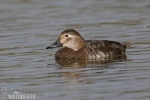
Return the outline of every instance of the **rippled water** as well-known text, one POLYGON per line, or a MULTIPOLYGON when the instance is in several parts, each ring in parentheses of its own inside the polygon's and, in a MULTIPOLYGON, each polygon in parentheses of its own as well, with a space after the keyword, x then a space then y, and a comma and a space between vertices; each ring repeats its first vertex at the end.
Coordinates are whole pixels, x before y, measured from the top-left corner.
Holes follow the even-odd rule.
POLYGON ((0 3, 0 89, 1 87, 0 96, 0 100, 6 100, 10 99, 9 95, 14 93, 14 91, 19 92, 22 94, 32 94, 36 95, 36 99, 45 100, 150 100, 150 0, 1 0, 0 3), (100 40, 102 39, 113 40, 122 42, 127 41, 131 41, 135 44, 131 48, 127 50, 127 59, 105 62, 89 62, 69 60, 55 60, 54 55, 57 49, 46 50, 45 47, 53 43, 62 31, 69 28, 73 28, 80 32, 85 39, 96 39, 100 40))

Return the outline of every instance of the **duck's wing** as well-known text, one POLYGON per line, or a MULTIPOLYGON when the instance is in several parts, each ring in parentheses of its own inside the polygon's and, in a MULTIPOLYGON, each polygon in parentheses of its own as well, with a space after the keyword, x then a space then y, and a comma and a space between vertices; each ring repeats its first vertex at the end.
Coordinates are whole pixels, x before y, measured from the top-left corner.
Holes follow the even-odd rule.
POLYGON ((128 45, 124 44, 118 42, 105 40, 86 40, 86 42, 87 46, 86 44, 87 48, 88 48, 93 51, 93 50, 97 52, 102 52, 107 55, 120 55, 124 54, 127 46, 128 45))

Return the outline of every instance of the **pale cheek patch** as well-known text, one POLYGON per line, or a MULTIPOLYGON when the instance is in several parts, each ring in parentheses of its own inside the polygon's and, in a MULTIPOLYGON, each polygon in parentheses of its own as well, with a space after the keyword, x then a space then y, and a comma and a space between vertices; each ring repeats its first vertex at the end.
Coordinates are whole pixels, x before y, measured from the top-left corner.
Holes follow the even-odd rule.
POLYGON ((78 49, 74 42, 73 41, 69 41, 65 43, 64 42, 63 46, 66 47, 70 48, 76 51, 78 50, 78 49))
POLYGON ((72 41, 69 41, 63 44, 65 47, 71 48, 74 48, 74 45, 72 41))

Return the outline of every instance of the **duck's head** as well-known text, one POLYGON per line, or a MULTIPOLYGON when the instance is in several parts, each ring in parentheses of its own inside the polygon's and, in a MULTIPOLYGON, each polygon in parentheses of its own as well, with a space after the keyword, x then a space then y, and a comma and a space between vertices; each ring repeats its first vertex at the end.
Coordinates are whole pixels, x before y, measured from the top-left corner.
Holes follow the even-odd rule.
POLYGON ((78 51, 84 47, 85 46, 85 42, 81 35, 75 30, 73 29, 68 29, 64 31, 63 31, 60 35, 56 41, 57 42, 55 42, 51 45, 46 48, 47 49, 49 49, 57 47, 65 47, 75 50, 73 51, 78 51))

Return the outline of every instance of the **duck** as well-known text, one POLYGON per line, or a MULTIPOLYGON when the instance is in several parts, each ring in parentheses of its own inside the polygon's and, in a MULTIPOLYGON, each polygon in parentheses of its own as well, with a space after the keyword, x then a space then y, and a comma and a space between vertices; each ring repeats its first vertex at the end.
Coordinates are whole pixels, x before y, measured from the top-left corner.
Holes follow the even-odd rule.
POLYGON ((47 47, 46 48, 46 49, 50 49, 58 47, 63 47, 56 52, 55 57, 57 59, 85 59, 96 60, 113 58, 117 57, 124 56, 127 48, 131 47, 132 43, 130 42, 124 42, 122 43, 114 41, 106 40, 85 40, 79 33, 79 32, 73 29, 66 29, 60 34, 58 38, 54 43, 47 47))

